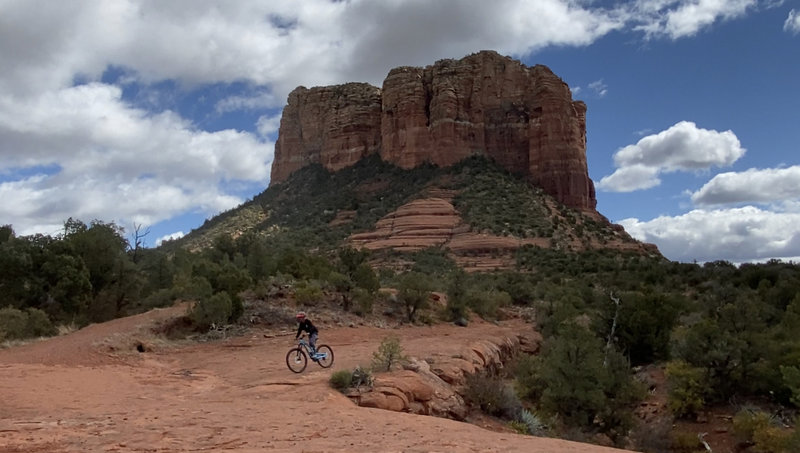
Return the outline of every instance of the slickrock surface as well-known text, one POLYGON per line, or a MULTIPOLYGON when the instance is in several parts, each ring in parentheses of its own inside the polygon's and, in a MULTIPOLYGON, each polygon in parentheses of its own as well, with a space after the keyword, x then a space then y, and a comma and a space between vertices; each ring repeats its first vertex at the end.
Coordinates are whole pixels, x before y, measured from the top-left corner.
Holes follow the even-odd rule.
POLYGON ((475 322, 464 328, 451 325, 389 329, 326 326, 324 320, 315 320, 323 326, 320 341, 333 347, 337 358, 331 370, 311 364, 303 374, 291 374, 284 361, 294 333, 266 338, 259 333, 213 343, 154 347, 143 353, 125 350, 110 351, 109 345, 125 346, 145 331, 152 317, 163 317, 163 310, 100 325, 47 341, 0 351, 0 451, 21 453, 148 452, 180 453, 204 451, 245 453, 266 452, 459 452, 612 453, 620 450, 553 439, 490 431, 474 425, 448 419, 357 406, 344 395, 331 389, 327 382, 332 372, 368 362, 386 334, 398 335, 407 354, 422 357, 436 349, 442 354, 455 354, 464 346, 486 338, 508 336, 530 327, 518 320, 496 324, 475 322))
POLYGON ((447 167, 471 155, 480 154, 491 157, 508 170, 529 178, 566 206, 593 212, 596 206, 594 186, 588 175, 586 159, 586 105, 580 101, 573 101, 569 87, 546 67, 541 65, 531 67, 491 51, 483 51, 458 60, 441 60, 428 67, 403 67, 391 69, 381 89, 364 84, 353 84, 307 89, 302 86, 291 93, 283 113, 272 171, 271 183, 279 183, 295 170, 311 163, 319 163, 331 170, 338 170, 371 153, 379 152, 382 158, 403 168, 412 168, 427 162, 447 167))

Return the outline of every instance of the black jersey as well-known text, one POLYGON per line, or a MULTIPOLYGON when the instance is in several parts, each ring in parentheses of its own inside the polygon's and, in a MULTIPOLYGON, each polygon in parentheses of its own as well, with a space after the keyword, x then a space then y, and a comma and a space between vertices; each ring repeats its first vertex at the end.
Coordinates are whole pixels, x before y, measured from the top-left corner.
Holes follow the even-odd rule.
POLYGON ((318 333, 318 329, 314 326, 310 320, 306 318, 301 322, 299 323, 296 338, 299 338, 300 334, 304 331, 308 333, 309 335, 313 334, 318 333))

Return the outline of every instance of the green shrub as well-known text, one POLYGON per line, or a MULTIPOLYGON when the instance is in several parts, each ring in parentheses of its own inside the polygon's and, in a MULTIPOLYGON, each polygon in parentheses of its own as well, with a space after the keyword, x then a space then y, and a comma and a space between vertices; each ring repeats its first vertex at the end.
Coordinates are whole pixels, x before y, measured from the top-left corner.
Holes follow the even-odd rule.
POLYGON ((800 408, 800 369, 796 366, 781 366, 779 367, 782 377, 784 386, 786 386, 791 394, 790 399, 791 403, 800 408))
POLYGON ((367 369, 358 366, 352 370, 340 370, 333 373, 329 379, 329 384, 334 388, 344 393, 348 388, 358 388, 362 386, 366 386, 371 387, 373 383, 373 378, 371 372, 367 369))
POLYGON ((172 304, 175 301, 174 292, 171 288, 162 288, 164 289, 159 289, 153 292, 143 299, 139 304, 140 310, 148 310, 161 307, 166 307, 172 304))
POLYGON ((337 390, 343 391, 351 387, 353 378, 353 371, 345 369, 333 372, 330 377, 329 382, 332 387, 337 390))
POLYGON ((352 297, 354 305, 354 312, 358 315, 363 317, 373 312, 374 298, 373 294, 362 288, 355 288, 352 293, 352 297))
POLYGON ((410 272, 401 276, 398 288, 397 300, 404 308, 409 322, 415 321, 418 310, 427 308, 430 294, 434 289, 432 281, 427 275, 415 272, 410 272))
POLYGON ((787 453, 796 451, 791 448, 792 437, 796 437, 792 430, 787 429, 777 426, 777 422, 776 418, 765 412, 757 409, 745 408, 737 413, 733 420, 734 433, 740 441, 746 444, 752 445, 752 451, 756 453, 787 453))
POLYGON ((51 336, 56 334, 56 329, 44 311, 36 308, 28 308, 27 311, 26 336, 32 337, 51 336))
POLYGON ((697 434, 684 431, 675 431, 670 436, 670 443, 671 451, 684 453, 699 453, 705 451, 705 450, 697 434))
POLYGON ((9 306, 0 310, 0 341, 25 338, 25 332, 27 324, 27 315, 23 311, 9 306))
POLYGON ((541 389, 545 386, 538 380, 538 375, 537 368, 540 361, 534 356, 528 355, 523 355, 515 362, 514 369, 515 387, 518 395, 522 398, 529 401, 538 401, 541 396, 541 389))
POLYGON ((668 364, 666 370, 666 374, 669 384, 668 407, 676 417, 686 417, 696 415, 705 405, 705 396, 708 392, 705 371, 701 368, 693 367, 687 363, 682 361, 673 361, 668 364))
POLYGON ((475 291, 470 293, 465 296, 466 305, 474 312, 485 319, 496 319, 498 309, 511 304, 511 296, 507 293, 503 291, 475 291))
POLYGON ((404 354, 399 338, 394 336, 387 336, 382 341, 377 351, 373 353, 373 359, 371 369, 375 371, 390 371, 394 365, 405 362, 409 359, 404 354))
POLYGON ((380 283, 376 274, 372 268, 367 263, 362 263, 354 270, 352 278, 354 283, 358 288, 362 288, 366 290, 370 293, 373 293, 379 289, 380 283))
POLYGON ((313 306, 317 304, 323 297, 322 289, 314 282, 300 282, 295 289, 295 299, 299 305, 313 306))
POLYGON ((34 308, 29 308, 24 311, 10 306, 0 310, 0 341, 11 340, 17 340, 29 338, 54 335, 56 330, 46 313, 41 310, 34 308))
POLYGON ((503 382, 499 377, 491 375, 487 373, 476 373, 467 377, 464 393, 465 399, 474 406, 478 407, 486 414, 512 420, 517 420, 522 409, 522 404, 511 386, 503 382))
POLYGON ((207 330, 213 325, 222 325, 227 323, 232 313, 232 304, 231 297, 225 292, 221 292, 215 294, 210 297, 202 299, 192 306, 189 313, 189 317, 195 326, 201 330, 207 330))

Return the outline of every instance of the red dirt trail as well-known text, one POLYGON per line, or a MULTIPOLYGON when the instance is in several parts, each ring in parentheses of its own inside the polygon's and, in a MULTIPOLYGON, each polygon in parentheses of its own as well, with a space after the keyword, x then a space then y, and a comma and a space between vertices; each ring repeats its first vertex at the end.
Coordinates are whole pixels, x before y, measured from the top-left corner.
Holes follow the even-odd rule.
POLYGON ((610 453, 619 450, 558 440, 490 431, 474 425, 446 419, 359 407, 327 385, 332 371, 368 364, 379 343, 388 333, 399 337, 407 354, 420 357, 433 351, 452 352, 485 335, 512 332, 528 327, 520 321, 472 324, 467 329, 449 325, 392 329, 333 327, 323 329, 320 341, 335 349, 335 365, 326 371, 311 362, 304 373, 296 375, 287 370, 284 359, 293 336, 265 337, 261 331, 211 343, 174 345, 149 337, 145 353, 138 353, 133 345, 153 323, 175 315, 175 309, 164 309, 88 327, 68 335, 0 351, 0 452, 155 452, 162 453, 197 452, 473 452, 610 453))

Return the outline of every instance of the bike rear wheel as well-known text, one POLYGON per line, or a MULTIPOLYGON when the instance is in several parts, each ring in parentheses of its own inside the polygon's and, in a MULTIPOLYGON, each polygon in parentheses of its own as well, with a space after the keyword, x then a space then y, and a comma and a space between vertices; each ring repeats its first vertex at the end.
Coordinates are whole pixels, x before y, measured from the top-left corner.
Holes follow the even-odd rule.
POLYGON ((307 365, 308 359, 305 353, 300 347, 289 350, 286 356, 286 362, 287 366, 292 372, 296 373, 300 373, 304 371, 307 365))
POLYGON ((320 357, 316 360, 319 365, 324 368, 328 368, 333 365, 334 357, 333 350, 329 346, 325 345, 319 345, 316 352, 320 355, 317 356, 320 357))

